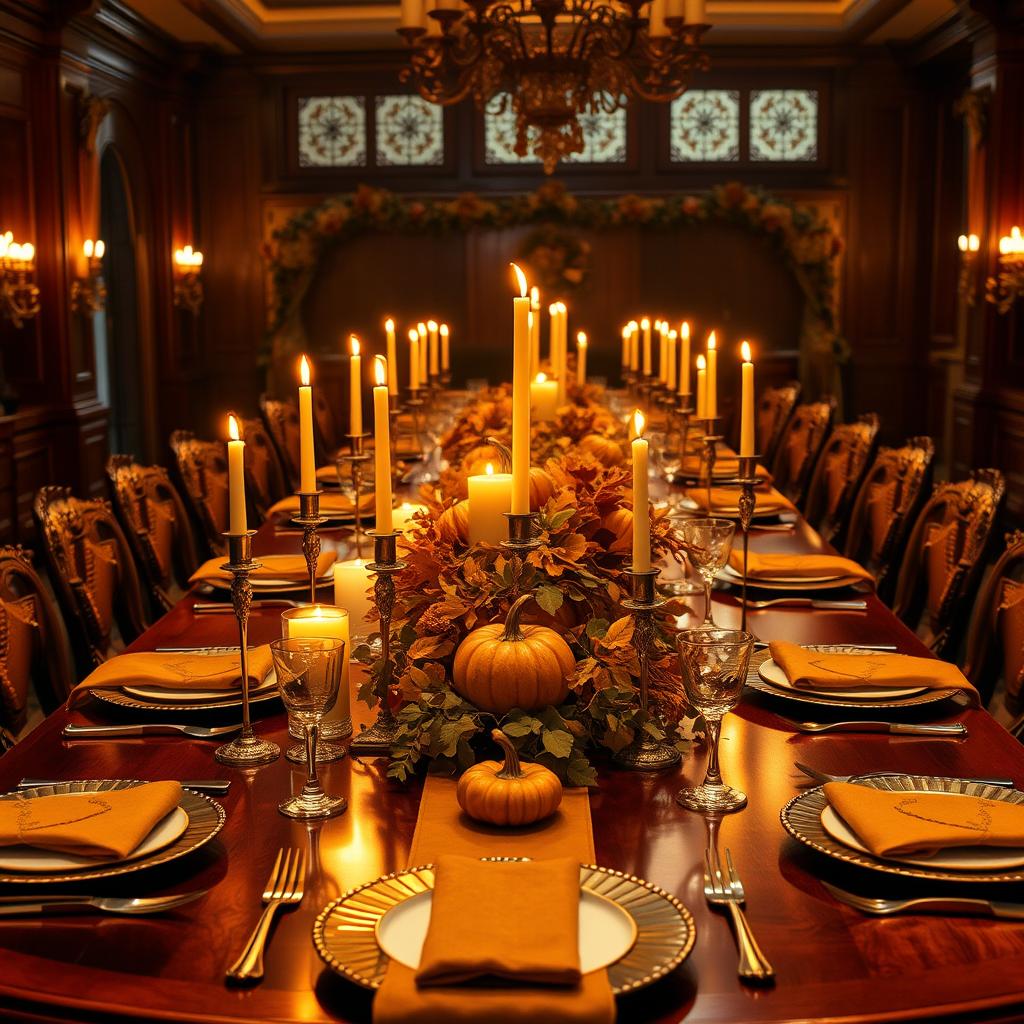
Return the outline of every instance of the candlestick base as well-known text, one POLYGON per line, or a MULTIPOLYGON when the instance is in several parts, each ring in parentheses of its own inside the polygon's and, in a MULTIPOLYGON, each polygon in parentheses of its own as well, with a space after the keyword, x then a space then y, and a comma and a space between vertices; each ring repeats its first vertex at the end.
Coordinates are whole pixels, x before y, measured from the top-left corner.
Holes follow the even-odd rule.
POLYGON ((508 523, 509 539, 501 542, 500 546, 515 554, 521 555, 540 546, 541 542, 534 532, 534 528, 537 516, 532 513, 504 513, 508 523))
POLYGON ((398 732, 398 722, 387 705, 381 707, 373 725, 364 730, 354 737, 350 745, 350 750, 354 755, 373 756, 389 756, 398 732))
MULTIPOLYGON (((625 571, 631 582, 631 597, 620 603, 634 618, 634 645, 637 651, 640 666, 639 689, 639 709, 647 714, 649 706, 649 661, 654 639, 654 612, 666 602, 657 596, 655 584, 660 570, 635 571, 631 569, 625 571)), ((641 729, 632 743, 614 756, 615 763, 625 769, 644 772, 665 770, 681 763, 681 754, 675 748, 655 740, 641 729)))
POLYGON ((707 513, 710 517, 714 513, 711 493, 714 480, 714 468, 717 458, 717 447, 723 436, 715 433, 715 425, 718 421, 719 417, 705 417, 702 421, 704 425, 703 446, 703 457, 707 495, 707 513))
POLYGON ((357 558, 362 558, 362 548, 364 532, 362 526, 362 479, 363 469, 370 456, 365 450, 365 442, 368 434, 347 434, 350 444, 350 453, 339 456, 340 460, 350 463, 350 470, 353 484, 354 518, 354 534, 357 558))
POLYGON ((748 606, 747 601, 748 573, 749 531, 756 505, 756 468, 761 456, 755 455, 739 456, 739 481, 741 490, 738 502, 739 515, 743 538, 742 548, 743 566, 741 589, 741 629, 746 631, 748 606))
POLYGON ((305 559, 310 582, 310 604, 316 604, 317 576, 317 567, 321 550, 321 543, 318 531, 328 520, 320 514, 319 504, 322 491, 318 490, 310 492, 298 492, 300 504, 300 514, 292 519, 292 523, 303 528, 302 549, 305 559))

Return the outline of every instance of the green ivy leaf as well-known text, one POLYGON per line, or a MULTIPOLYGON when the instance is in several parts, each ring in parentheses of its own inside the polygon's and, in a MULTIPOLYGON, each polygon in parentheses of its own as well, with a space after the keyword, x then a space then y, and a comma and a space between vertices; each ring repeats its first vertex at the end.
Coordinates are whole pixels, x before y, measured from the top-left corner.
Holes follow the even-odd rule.
POLYGON ((574 786, 592 787, 597 785, 597 776, 596 771, 586 758, 581 756, 570 760, 566 770, 566 778, 569 783, 574 786))
POLYGON ((554 614, 563 605, 563 596, 561 591, 557 587, 549 585, 543 585, 535 593, 535 599, 539 607, 548 614, 554 614))
POLYGON ((542 733, 542 742, 545 749, 556 757, 561 759, 568 758, 573 748, 573 735, 566 730, 553 730, 545 729, 542 733))

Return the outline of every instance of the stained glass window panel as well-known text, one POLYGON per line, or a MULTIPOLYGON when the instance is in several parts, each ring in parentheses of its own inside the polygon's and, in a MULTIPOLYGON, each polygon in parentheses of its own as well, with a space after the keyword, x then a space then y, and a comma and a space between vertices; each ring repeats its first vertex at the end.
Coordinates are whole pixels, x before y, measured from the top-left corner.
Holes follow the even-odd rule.
POLYGON ((303 97, 298 100, 298 138, 299 166, 304 167, 360 167, 366 165, 367 157, 365 97, 356 96, 319 96, 315 97, 303 97))
MULTIPOLYGON (((622 108, 610 113, 585 113, 580 116, 584 145, 583 151, 564 158, 561 163, 602 164, 625 163, 627 156, 627 110, 622 108)), ((484 139, 485 161, 488 165, 532 165, 541 163, 531 152, 524 158, 515 153, 516 131, 516 117, 510 101, 503 103, 507 98, 504 94, 493 98, 484 112, 484 139)), ((531 131, 529 135, 531 142, 535 134, 531 131)))
POLYGON ((434 166, 442 164, 444 159, 444 125, 442 108, 417 96, 407 95, 377 96, 375 107, 376 122, 375 129, 376 142, 375 147, 377 166, 434 166))
POLYGON ((724 90, 689 90, 672 102, 670 112, 671 159, 675 162, 727 162, 739 160, 740 96, 738 91, 724 90))
POLYGON ((803 162, 816 160, 818 155, 818 118, 819 98, 817 90, 787 89, 752 91, 750 99, 750 156, 752 160, 765 161, 803 162))

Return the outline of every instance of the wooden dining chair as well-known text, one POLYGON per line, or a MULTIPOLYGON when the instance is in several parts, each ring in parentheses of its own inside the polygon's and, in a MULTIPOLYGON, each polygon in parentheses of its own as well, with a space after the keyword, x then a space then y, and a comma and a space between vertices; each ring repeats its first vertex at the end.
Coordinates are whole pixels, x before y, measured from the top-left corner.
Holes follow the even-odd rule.
POLYGON ((843 551, 870 571, 875 576, 877 594, 884 600, 890 601, 896 584, 901 556, 907 536, 930 488, 934 456, 934 445, 930 437, 912 437, 901 447, 881 447, 874 456, 854 499, 843 551))
POLYGON ((0 547, 0 748, 11 745, 42 715, 51 713, 66 699, 76 682, 67 633, 51 591, 32 565, 31 554, 19 546, 0 547))
POLYGON ((817 461, 829 434, 835 405, 834 400, 828 399, 818 402, 800 404, 794 409, 779 438, 771 466, 775 487, 801 509, 817 461))
POLYGON ((313 393, 313 418, 315 438, 317 446, 317 465, 333 462, 342 448, 348 444, 347 439, 323 388, 314 388, 313 393))
POLYGON ((71 636, 79 671, 82 675, 123 648, 138 636, 148 624, 133 553, 109 503, 104 500, 75 498, 66 486, 46 486, 37 493, 33 507, 50 577, 71 636))
POLYGON ((974 470, 968 480, 939 484, 924 505, 909 536, 896 588, 893 610, 938 655, 954 653, 963 635, 965 621, 983 570, 983 560, 1005 494, 1005 480, 997 469, 974 470))
POLYGON ((879 417, 871 412, 862 416, 854 423, 842 424, 834 428, 823 448, 810 481, 805 504, 805 517, 824 539, 838 546, 847 527, 855 496, 875 449, 879 428, 879 417))
POLYGON ((195 540, 188 512, 180 495, 163 466, 138 464, 131 455, 115 454, 108 459, 106 468, 113 506, 134 554, 155 609, 160 613, 170 609, 188 588, 188 579, 198 564, 195 540))
POLYGON ((978 592, 968 630, 963 672, 979 691, 984 702, 988 705, 994 693, 999 693, 1006 711, 1016 720, 1017 732, 1024 730, 1024 531, 1016 530, 1005 535, 1005 549, 999 557, 978 592))
POLYGON ((228 476, 225 445, 219 442, 199 440, 191 431, 177 430, 171 433, 170 441, 182 487, 207 550, 210 554, 218 555, 226 553, 226 544, 223 534, 228 528, 228 476))
POLYGON ((259 402, 260 413, 269 435, 277 451, 280 462, 285 471, 287 487, 290 492, 298 489, 299 481, 300 441, 297 403, 287 400, 274 399, 266 395, 261 395, 259 402))
POLYGON ((276 447, 262 419, 257 417, 239 419, 243 439, 245 443, 245 466, 247 485, 247 493, 252 499, 252 510, 259 521, 265 520, 267 511, 272 505, 287 495, 286 475, 276 447))
POLYGON ((758 399, 755 420, 758 451, 761 455, 764 465, 768 466, 772 464, 780 437, 796 406, 801 392, 801 385, 797 382, 791 382, 780 387, 771 387, 763 390, 758 399))

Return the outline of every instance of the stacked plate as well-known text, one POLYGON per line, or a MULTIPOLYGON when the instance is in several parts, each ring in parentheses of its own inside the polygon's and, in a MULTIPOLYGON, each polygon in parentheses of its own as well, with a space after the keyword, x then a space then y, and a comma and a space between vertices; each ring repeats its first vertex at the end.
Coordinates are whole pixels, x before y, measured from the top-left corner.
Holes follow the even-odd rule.
MULTIPOLYGON (((781 574, 767 577, 760 574, 757 578, 748 577, 747 582, 748 586, 760 589, 793 592, 828 590, 849 587, 862 581, 851 576, 835 574, 815 577, 799 576, 787 576, 781 574)), ((744 576, 727 564, 719 573, 718 578, 735 586, 742 586, 744 576)))
MULTIPOLYGON (((72 882, 120 876, 174 860, 192 852, 210 841, 222 828, 226 817, 224 809, 208 797, 186 789, 178 805, 156 825, 131 854, 124 858, 98 859, 21 846, 0 847, 0 884, 23 883, 42 884, 72 882)), ((83 793, 98 793, 131 788, 142 783, 132 780, 96 780, 59 783, 0 795, 5 800, 83 793)))

